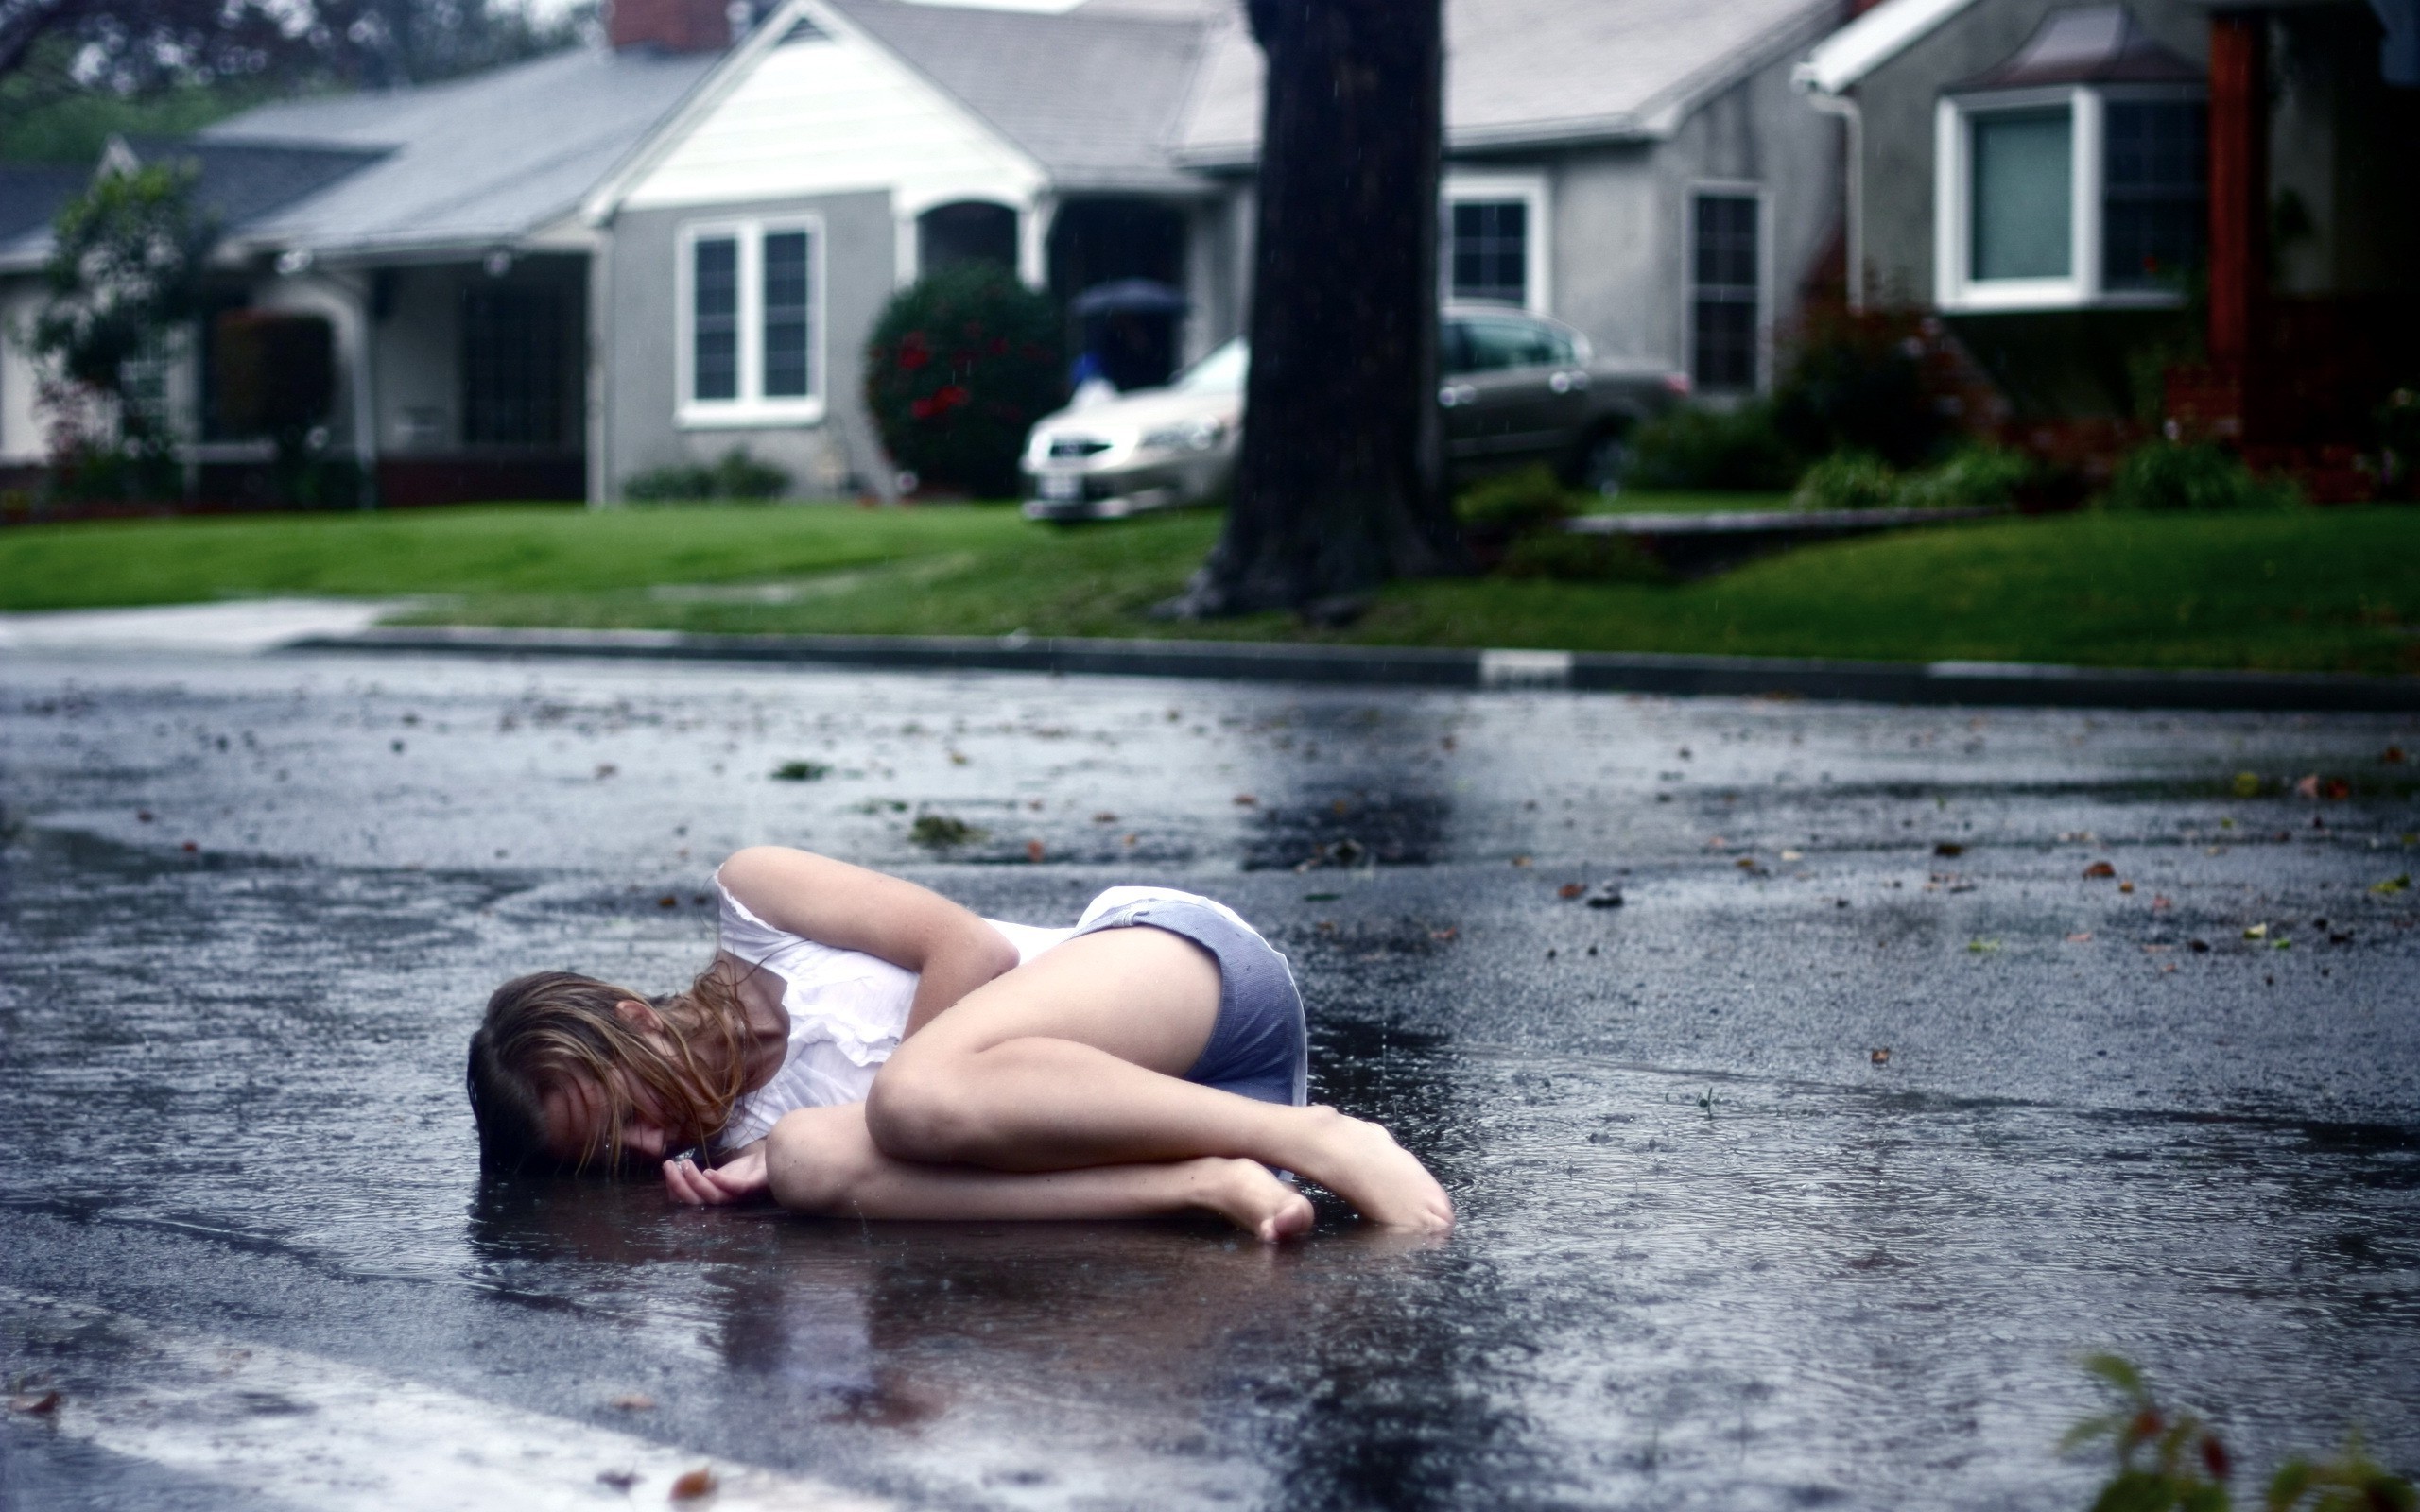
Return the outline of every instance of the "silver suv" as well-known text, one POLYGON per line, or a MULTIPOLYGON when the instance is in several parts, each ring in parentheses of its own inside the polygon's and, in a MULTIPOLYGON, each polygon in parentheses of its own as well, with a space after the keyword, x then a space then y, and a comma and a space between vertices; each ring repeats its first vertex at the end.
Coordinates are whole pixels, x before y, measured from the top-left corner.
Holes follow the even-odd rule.
MULTIPOLYGON (((1555 321, 1506 307, 1449 306, 1441 318, 1443 381, 1439 391, 1449 466, 1457 480, 1546 460, 1573 487, 1617 492, 1633 426, 1687 393, 1687 377, 1651 365, 1597 359, 1584 334, 1555 321)), ((1238 454, 1248 352, 1238 339, 1224 345, 1165 387, 1084 399, 1034 425, 1022 462, 1028 495, 1023 513, 1034 520, 1104 519, 1203 502, 1224 494, 1238 454)))

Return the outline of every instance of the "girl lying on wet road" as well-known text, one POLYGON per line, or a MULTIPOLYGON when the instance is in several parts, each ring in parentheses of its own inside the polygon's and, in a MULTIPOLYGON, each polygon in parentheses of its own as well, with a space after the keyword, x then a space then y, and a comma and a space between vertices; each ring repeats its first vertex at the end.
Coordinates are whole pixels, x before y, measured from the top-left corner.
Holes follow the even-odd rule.
POLYGON ((496 1166, 659 1163, 672 1196, 701 1206, 770 1199, 812 1215, 934 1220, 1115 1219, 1207 1208, 1270 1242, 1305 1231, 1314 1216, 1306 1199, 1270 1168, 1296 1172, 1329 1187, 1379 1225, 1442 1231, 1453 1223, 1449 1197, 1383 1127, 1305 1103, 1306 1040, 1301 1001, 1284 957, 1223 904, 1168 888, 1114 887, 1094 900, 1072 930, 994 922, 903 880, 794 850, 758 846, 734 854, 716 874, 722 910, 717 956, 686 991, 652 999, 589 977, 555 971, 519 977, 496 990, 472 1040, 467 1082, 485 1160, 496 1166))

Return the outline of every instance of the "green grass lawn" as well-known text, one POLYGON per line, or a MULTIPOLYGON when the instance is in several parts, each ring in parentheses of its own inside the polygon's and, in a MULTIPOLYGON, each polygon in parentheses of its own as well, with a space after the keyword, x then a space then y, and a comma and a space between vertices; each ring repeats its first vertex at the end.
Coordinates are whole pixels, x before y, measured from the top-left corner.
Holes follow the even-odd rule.
POLYGON ((1479 580, 1394 584, 1350 630, 1313 632, 1275 613, 1200 626, 1162 626, 1140 611, 1177 591, 1216 537, 1218 517, 1201 512, 1065 530, 1030 525, 998 506, 875 511, 821 507, 580 510, 534 507, 18 527, 0 531, 0 609, 24 610, 174 602, 278 593, 432 595, 417 620, 491 625, 663 627, 703 631, 1183 636, 1920 660, 1950 658, 2127 665, 2420 673, 2420 510, 2383 507, 2192 518, 2086 514, 1997 521, 1811 546, 1703 581, 1660 586, 1479 580))

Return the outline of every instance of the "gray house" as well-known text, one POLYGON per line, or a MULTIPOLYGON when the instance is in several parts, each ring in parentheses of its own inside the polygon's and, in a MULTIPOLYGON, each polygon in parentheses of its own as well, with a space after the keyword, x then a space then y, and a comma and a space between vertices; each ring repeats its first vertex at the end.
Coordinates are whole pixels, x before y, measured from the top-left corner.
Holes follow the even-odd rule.
MULTIPOLYGON (((714 51, 676 52, 646 34, 431 86, 266 105, 180 141, 114 143, 102 169, 142 163, 180 163, 198 172, 197 198, 223 233, 214 260, 213 309, 298 312, 323 318, 334 335, 334 405, 324 427, 326 455, 357 463, 376 500, 398 505, 487 498, 579 498, 587 492, 590 265, 599 235, 577 215, 585 197, 706 74, 730 34, 719 21, 714 51)), ((38 373, 6 334, 23 329, 40 296, 34 276, 50 249, 49 215, 70 186, 21 175, 1 188, 19 214, 0 214, 0 474, 31 475, 46 453, 46 418, 37 406, 38 373)), ((238 497, 269 451, 265 440, 229 431, 212 394, 209 318, 161 361, 156 401, 185 437, 195 491, 204 498, 238 497)))
MULTIPOLYGON (((869 0, 786 0, 586 202, 585 222, 604 237, 596 267, 600 369, 592 499, 604 503, 634 473, 746 447, 821 493, 864 483, 885 468, 862 405, 858 355, 881 304, 922 269, 956 258, 992 258, 1063 297, 1126 277, 1172 284, 1191 300, 1169 358, 1194 358, 1243 330, 1248 303, 1261 60, 1237 10, 1224 0, 1096 0, 1057 15, 869 0)), ((1770 382, 1772 343, 1837 242, 1841 156, 1836 126, 1810 118, 1790 86, 1790 65, 1838 20, 1837 0, 1448 0, 1444 297, 1513 303, 1578 325, 1603 352, 1664 363, 1712 394, 1750 392, 1770 382)))

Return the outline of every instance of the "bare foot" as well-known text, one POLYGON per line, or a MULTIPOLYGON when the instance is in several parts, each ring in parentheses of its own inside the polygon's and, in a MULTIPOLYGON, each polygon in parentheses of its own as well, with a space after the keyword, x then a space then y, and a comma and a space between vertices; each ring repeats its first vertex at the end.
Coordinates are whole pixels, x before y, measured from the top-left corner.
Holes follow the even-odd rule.
POLYGON ((1350 1118, 1323 1106, 1304 1109, 1312 1118, 1308 1146, 1314 1157, 1302 1160, 1301 1171, 1352 1203, 1366 1220, 1382 1226, 1441 1234, 1453 1228, 1454 1214, 1451 1199, 1417 1158, 1403 1149, 1384 1127, 1370 1122, 1350 1118))
POLYGON ((1312 1207, 1303 1194, 1277 1179, 1266 1167, 1252 1160, 1208 1157, 1186 1162, 1193 1180, 1193 1199, 1201 1206, 1217 1212, 1266 1243, 1274 1243, 1307 1231, 1315 1218, 1312 1207))

